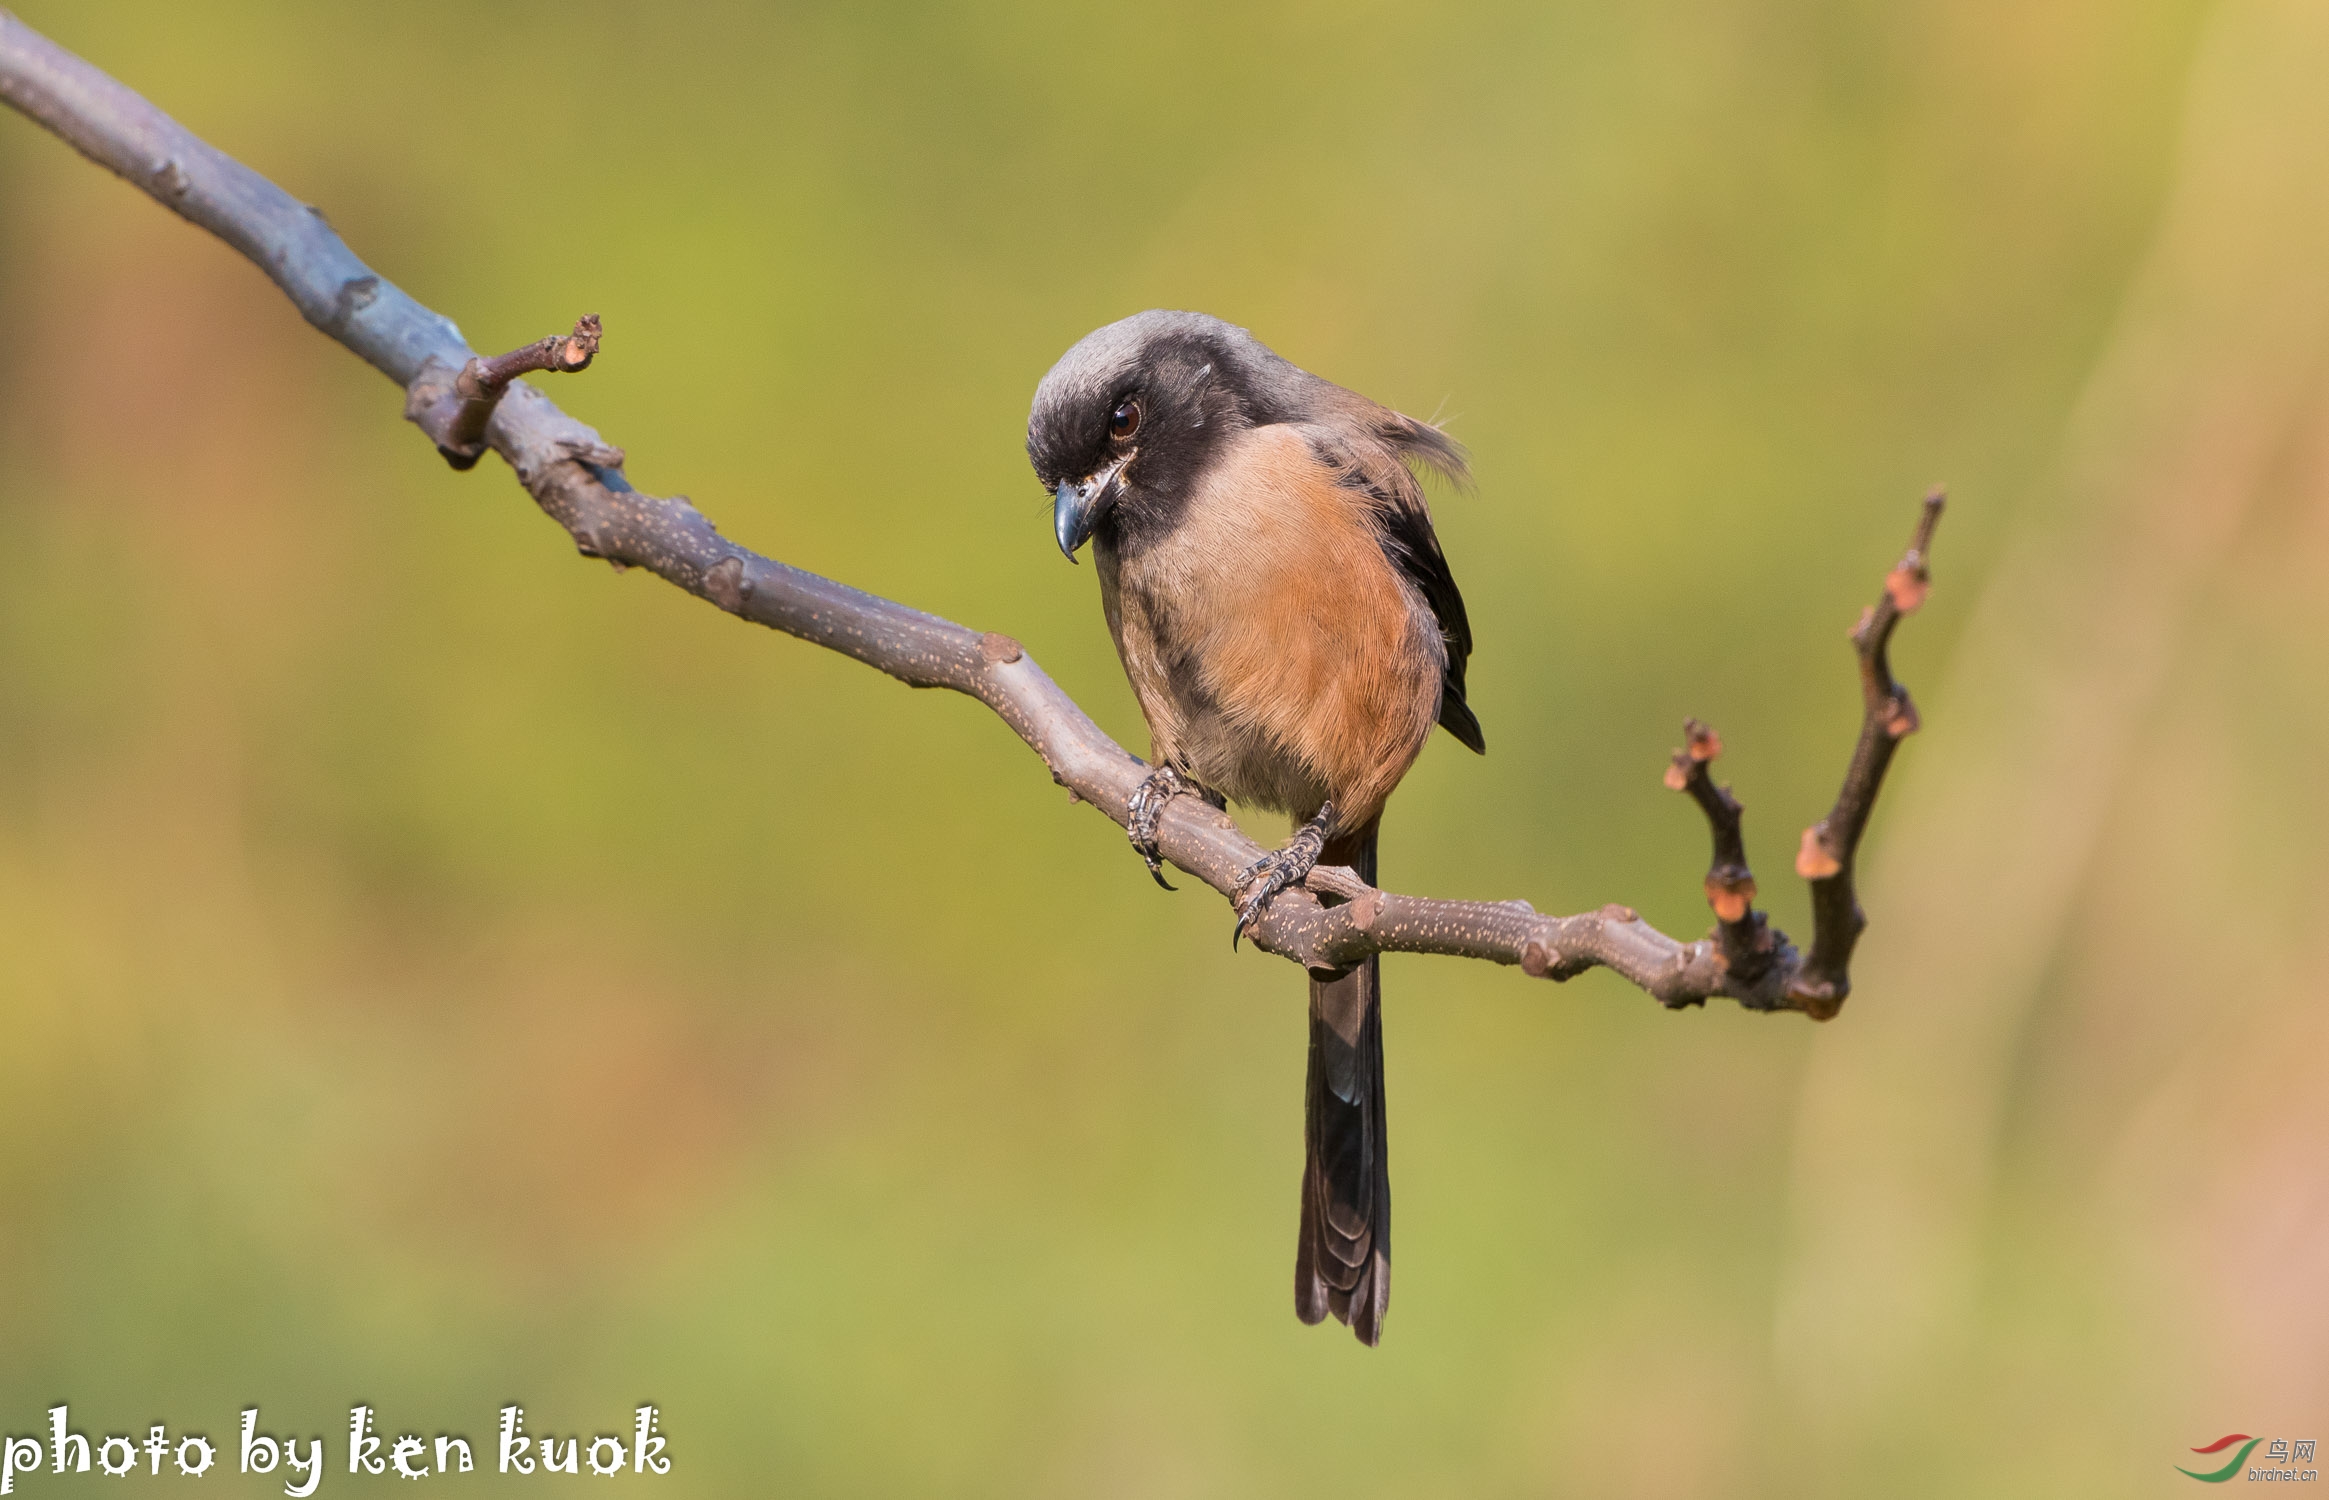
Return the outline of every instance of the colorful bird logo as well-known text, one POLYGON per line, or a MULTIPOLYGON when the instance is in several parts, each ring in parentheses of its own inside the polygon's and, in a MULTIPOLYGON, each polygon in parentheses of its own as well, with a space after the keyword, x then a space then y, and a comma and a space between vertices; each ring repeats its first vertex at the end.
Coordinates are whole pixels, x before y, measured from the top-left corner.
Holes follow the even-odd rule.
POLYGON ((2251 1452, 2261 1439, 2234 1432, 2209 1445, 2192 1449, 2196 1454, 2215 1454, 2237 1443, 2244 1444, 2224 1467, 2211 1472, 2197 1472, 2179 1467, 2179 1472, 2200 1481, 2210 1483, 2224 1483, 2236 1476, 2241 1470, 2251 1452))

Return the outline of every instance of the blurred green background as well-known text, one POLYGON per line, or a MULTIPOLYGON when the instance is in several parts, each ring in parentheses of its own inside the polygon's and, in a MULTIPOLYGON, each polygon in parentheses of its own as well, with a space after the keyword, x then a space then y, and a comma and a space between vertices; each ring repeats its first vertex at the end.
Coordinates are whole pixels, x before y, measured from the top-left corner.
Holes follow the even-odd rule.
POLYGON ((0 1432, 39 1432, 56 1400, 88 1431, 233 1431, 240 1406, 343 1450, 354 1401, 395 1432, 490 1434, 504 1401, 551 1434, 626 1430, 635 1403, 662 1406, 676 1493, 865 1496, 2121 1495, 2178 1492, 2174 1462, 2225 1432, 2329 1439, 2329 1029, 2319 973, 2329 714, 2329 19, 2299 0, 1152 7, 19 0, 19 14, 323 210, 372 266, 497 350, 602 313, 607 352, 553 395, 751 547, 1025 643, 1108 729, 1145 747, 1085 570, 1061 562, 1020 444, 1035 381, 1082 332, 1145 306, 1201 307, 1471 445, 1479 491, 1438 497, 1439 530, 1472 609, 1485 761, 1437 741, 1392 805, 1383 868, 1395 888, 1579 909, 1618 899, 1685 936, 1704 930, 1702 825, 1658 780, 1686 712, 1719 725, 1776 920, 1805 936, 1794 838, 1829 802, 1858 714, 1844 632, 1900 547, 1928 483, 1952 486, 1933 599, 1896 651, 1926 713, 1873 830, 1858 992, 1837 1022, 1660 1008, 1605 974, 1555 988, 1477 963, 1386 963, 1399 1273, 1381 1350, 1290 1316, 1304 992, 1285 963, 1230 946, 1219 899, 1157 893, 1112 827, 1066 800, 995 719, 577 558, 496 462, 455 476, 399 418, 398 393, 306 326, 252 267, 14 115, 0 118, 0 1347, 0 1432))

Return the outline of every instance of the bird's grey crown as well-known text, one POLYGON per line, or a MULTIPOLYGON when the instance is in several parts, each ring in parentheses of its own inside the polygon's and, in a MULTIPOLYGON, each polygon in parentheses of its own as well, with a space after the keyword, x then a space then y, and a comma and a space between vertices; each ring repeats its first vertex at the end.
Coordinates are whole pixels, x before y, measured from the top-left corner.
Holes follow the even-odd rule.
POLYGON ((1031 416, 1109 396, 1141 369, 1160 347, 1176 344, 1203 348, 1253 374, 1269 373, 1274 364, 1297 376, 1301 374, 1245 329, 1204 313, 1152 309, 1104 326, 1079 339, 1057 362, 1038 387, 1031 416))
POLYGON ((1278 356, 1245 329, 1203 313, 1152 309, 1104 326, 1083 337, 1062 356, 1039 384, 1029 414, 1028 451, 1040 475, 1048 481, 1078 477, 1104 434, 1108 415, 1118 401, 1158 375, 1169 362, 1190 367, 1209 366, 1208 374, 1231 392, 1250 421, 1282 420, 1303 414, 1314 402, 1303 399, 1309 387, 1327 393, 1337 389, 1278 356))

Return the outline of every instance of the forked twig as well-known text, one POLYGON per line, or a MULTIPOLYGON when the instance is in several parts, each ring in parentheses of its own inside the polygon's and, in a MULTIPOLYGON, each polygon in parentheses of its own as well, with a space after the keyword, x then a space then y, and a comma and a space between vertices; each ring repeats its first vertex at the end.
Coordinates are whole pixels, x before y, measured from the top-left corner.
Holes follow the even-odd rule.
POLYGON ((1802 955, 1753 905, 1757 890, 1746 856, 1741 829, 1742 809, 1727 787, 1715 786, 1708 768, 1723 748, 1713 729, 1694 719, 1685 722, 1686 748, 1675 751, 1665 778, 1669 788, 1690 794, 1709 820, 1714 849, 1705 889, 1718 920, 1716 943, 1728 971, 1751 987, 1777 972, 1784 980, 1781 993, 1788 1006, 1820 1019, 1832 1018, 1850 993, 1849 961, 1866 920, 1856 901, 1853 879, 1857 849, 1897 744, 1920 725, 1907 690, 1892 677, 1887 653, 1891 634, 1901 618, 1919 608, 1929 591, 1929 553, 1946 496, 1937 488, 1927 495, 1909 548, 1886 578, 1882 598, 1864 612, 1850 634, 1858 657, 1864 708, 1862 726, 1835 805, 1827 817, 1804 831, 1796 862, 1797 873, 1811 883, 1815 933, 1810 954, 1802 955))
POLYGON ((570 334, 545 338, 491 359, 474 357, 465 364, 448 389, 441 382, 415 383, 408 399, 408 417, 436 437, 439 450, 455 470, 471 469, 487 450, 486 427, 510 382, 522 375, 537 372, 578 373, 588 368, 599 350, 603 330, 595 313, 579 318, 570 334), (417 411, 410 402, 415 396, 422 404, 417 411))

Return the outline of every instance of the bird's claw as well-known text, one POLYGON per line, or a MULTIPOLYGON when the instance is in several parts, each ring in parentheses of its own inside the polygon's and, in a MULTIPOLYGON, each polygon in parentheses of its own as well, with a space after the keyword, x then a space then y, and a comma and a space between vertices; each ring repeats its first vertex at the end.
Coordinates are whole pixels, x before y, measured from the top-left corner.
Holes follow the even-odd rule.
POLYGON ((1127 834, 1133 848, 1141 855, 1154 881, 1166 891, 1176 890, 1163 876, 1157 838, 1159 821, 1165 805, 1173 796, 1183 794, 1203 795, 1199 789, 1169 765, 1158 765, 1136 788, 1128 802, 1127 834))
POLYGON ((1272 898, 1289 887, 1301 883, 1318 863, 1335 810, 1330 802, 1296 832, 1285 846, 1262 857, 1239 874, 1239 889, 1246 893, 1238 906, 1238 918, 1233 930, 1233 951, 1246 930, 1256 923, 1272 898))

